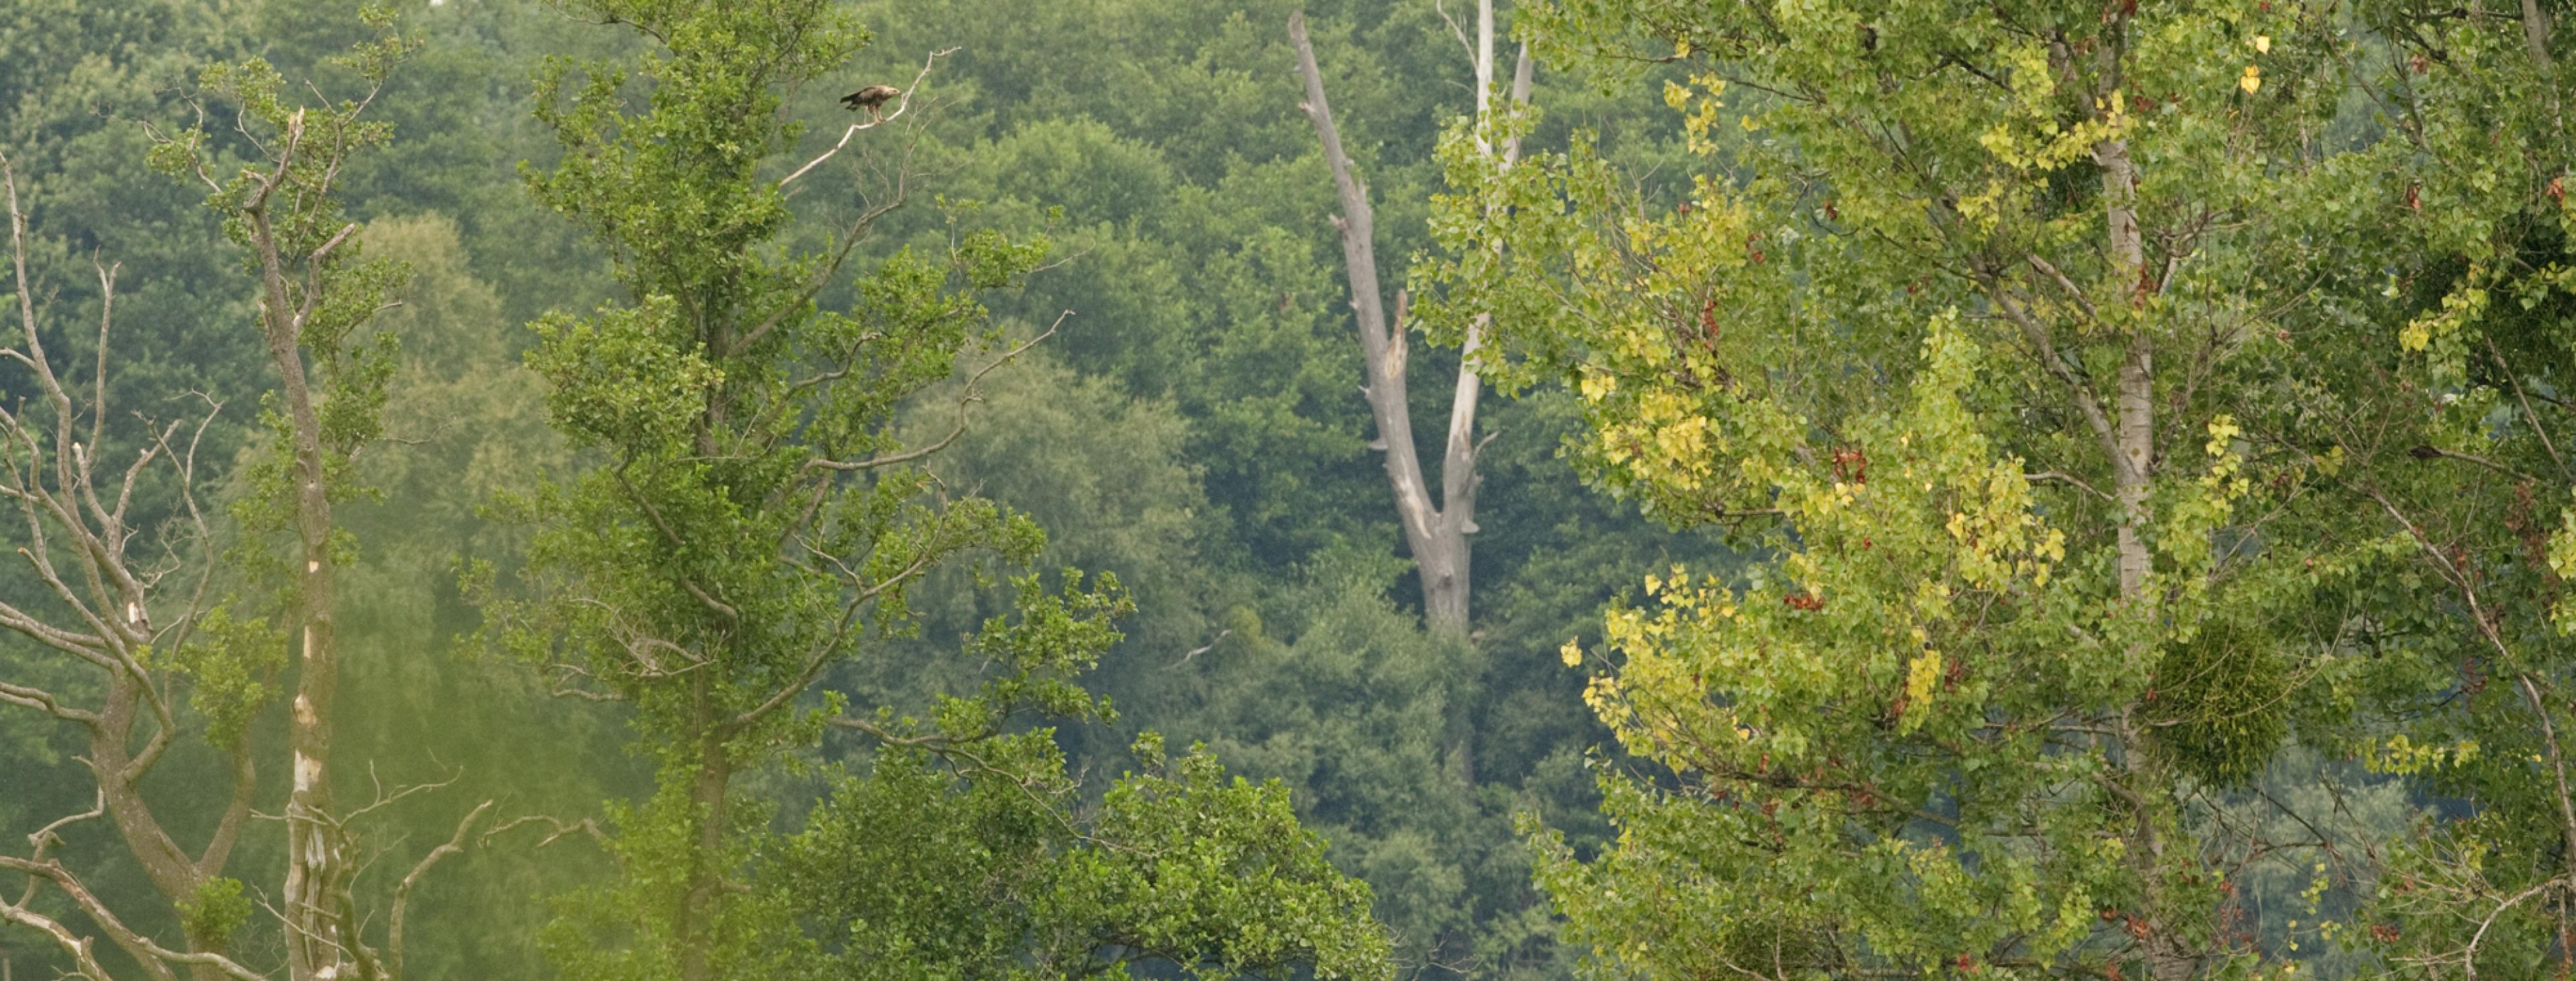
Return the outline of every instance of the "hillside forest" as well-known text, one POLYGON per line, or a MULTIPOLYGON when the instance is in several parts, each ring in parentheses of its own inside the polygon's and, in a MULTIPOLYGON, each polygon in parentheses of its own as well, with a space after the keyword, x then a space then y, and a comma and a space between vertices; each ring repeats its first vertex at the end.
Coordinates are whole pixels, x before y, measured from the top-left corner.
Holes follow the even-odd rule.
POLYGON ((0 0, 0 981, 1224 979, 2568 978, 2576 963, 2576 254, 2567 0, 255 0, 0 0))

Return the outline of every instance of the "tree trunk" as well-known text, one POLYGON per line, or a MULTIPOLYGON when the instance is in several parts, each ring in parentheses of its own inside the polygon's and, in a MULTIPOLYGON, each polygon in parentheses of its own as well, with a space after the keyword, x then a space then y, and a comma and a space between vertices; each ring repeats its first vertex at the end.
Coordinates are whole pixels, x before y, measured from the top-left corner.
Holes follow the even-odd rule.
MULTIPOLYGON (((1343 150, 1301 12, 1290 18, 1289 29, 1308 97, 1302 108, 1314 126, 1336 184, 1340 214, 1332 220, 1342 239, 1353 308, 1361 341, 1365 382, 1360 389, 1371 409, 1398 515, 1422 587, 1426 622, 1437 631, 1465 635, 1470 621, 1471 540, 1475 531, 1476 458, 1481 445, 1472 431, 1482 383, 1473 366, 1490 322, 1481 317, 1470 326, 1462 347, 1443 456, 1441 500, 1433 502, 1414 440, 1407 400, 1406 295, 1399 289, 1392 321, 1386 315, 1373 242, 1373 214, 1364 185, 1343 150)), ((1493 33, 1492 0, 1481 0, 1475 51, 1476 99, 1480 121, 1490 109, 1493 33)), ((1511 98, 1517 103, 1527 103, 1533 64, 1525 45, 1516 69, 1511 98)), ((1502 165, 1507 168, 1518 158, 1518 138, 1505 142, 1502 165)), ((1479 148, 1492 152, 1479 136, 1479 148)))
MULTIPOLYGON (((2121 597, 2127 604, 2147 603, 2153 553, 2143 537, 2154 466, 2153 336, 2149 323, 2133 322, 2116 376, 2110 452, 2119 522, 2116 534, 2116 569, 2121 597)), ((2146 756, 2146 738, 2133 717, 2134 707, 2123 710, 2116 724, 2124 801, 2131 809, 2134 826, 2129 844, 2145 895, 2149 928, 2142 940, 2149 975, 2157 981, 2180 981, 2195 975, 2203 957, 2175 930, 2170 914, 2173 900, 2159 882, 2166 852, 2160 826, 2163 776, 2146 756)), ((2139 176, 2126 139, 2112 138, 2095 145, 2093 156, 2102 169, 2106 242, 2113 283, 2125 289, 2133 307, 2141 310, 2162 285, 2148 272, 2136 202, 2139 176)), ((2123 83, 2127 14, 2114 14, 2096 51, 2099 66, 2098 101, 2116 99, 2123 83)), ((2154 657, 2153 649, 2131 650, 2134 660, 2154 657)))
MULTIPOLYGON (((120 675, 112 684, 101 727, 92 733, 90 759, 103 807, 128 850, 160 896, 174 907, 195 901, 202 885, 221 870, 239 821, 229 821, 220 826, 204 857, 192 861, 160 823, 136 784, 127 747, 132 732, 138 681, 120 675)), ((189 952, 229 954, 228 937, 201 937, 191 933, 184 937, 189 952)), ((214 965, 188 965, 186 969, 192 981, 214 981, 224 975, 214 965)), ((242 785, 237 775, 234 799, 243 799, 242 785)))
MULTIPOLYGON (((2143 324, 2136 326, 2118 372, 2113 470, 2120 517, 2117 542, 2117 569, 2122 596, 2133 599, 2142 591, 2152 558, 2141 536, 2153 461, 2152 338, 2143 324)), ((2134 207, 2136 174, 2125 140, 2105 140, 2095 151, 2103 170, 2108 242, 2115 274, 2121 282, 2131 283, 2141 301, 2151 288, 2144 267, 2142 236, 2134 207)))
POLYGON ((726 836, 727 806, 732 766, 726 747, 724 720, 704 674, 700 672, 693 686, 701 723, 698 768, 690 787, 689 804, 696 832, 689 859, 688 880, 674 930, 680 946, 680 981, 711 981, 715 977, 712 956, 715 929, 721 919, 726 898, 720 863, 726 836))
POLYGON ((290 981, 338 978, 349 974, 348 951, 357 938, 342 936, 339 919, 331 912, 336 887, 349 877, 347 846, 333 823, 333 798, 327 777, 332 745, 338 662, 334 630, 335 568, 331 558, 332 516, 326 483, 321 427, 300 348, 302 318, 291 303, 286 285, 286 263, 264 209, 251 212, 264 278, 262 325, 279 378, 289 426, 293 516, 302 567, 297 572, 297 686, 289 714, 291 792, 286 812, 288 861, 284 884, 286 942, 290 981))

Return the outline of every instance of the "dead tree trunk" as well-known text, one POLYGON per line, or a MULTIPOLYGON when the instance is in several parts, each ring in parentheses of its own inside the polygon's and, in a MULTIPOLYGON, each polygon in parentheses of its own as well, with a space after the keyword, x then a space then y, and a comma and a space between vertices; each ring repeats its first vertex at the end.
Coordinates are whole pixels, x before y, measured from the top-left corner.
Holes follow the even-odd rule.
MULTIPOLYGON (((1480 316, 1463 341, 1442 462, 1440 499, 1433 501, 1413 435, 1407 401, 1406 294, 1398 289, 1392 320, 1387 315, 1374 251, 1373 214, 1366 189, 1344 151, 1328 103, 1319 68, 1300 13, 1292 15, 1288 28, 1308 97, 1301 107, 1315 127, 1336 185, 1340 214, 1332 218, 1343 245, 1352 302, 1361 342, 1365 382, 1360 389, 1371 408, 1379 439, 1371 448, 1382 450, 1399 518, 1421 582, 1427 622, 1436 630, 1465 634, 1469 622, 1470 568, 1477 477, 1475 460, 1483 444, 1472 432, 1482 384, 1474 366, 1489 324, 1480 316)), ((1478 42, 1475 48, 1476 104, 1481 128, 1491 106, 1493 16, 1490 0, 1482 0, 1479 11, 1478 42)), ((1511 96, 1516 104, 1527 103, 1533 66, 1525 45, 1518 60, 1511 96)), ((1502 165, 1508 167, 1518 157, 1518 139, 1504 143, 1502 165)))
POLYGON ((290 795, 284 815, 289 847, 282 892, 288 974, 295 981, 342 976, 347 945, 331 908, 332 886, 341 873, 343 847, 335 831, 328 773, 338 663, 332 627, 335 578, 331 552, 331 508, 325 481, 322 429, 302 350, 303 332, 316 298, 309 286, 299 304, 289 285, 297 258, 316 266, 355 230, 348 226, 310 257, 288 255, 270 206, 278 190, 295 176, 306 132, 301 111, 291 119, 274 161, 241 208, 261 277, 258 324, 281 385, 281 407, 287 423, 290 526, 297 540, 295 607, 297 681, 289 715, 290 795))
MULTIPOLYGON (((338 221, 329 201, 343 167, 363 142, 357 117, 370 99, 322 112, 276 110, 262 119, 281 131, 263 167, 244 169, 245 193, 233 208, 260 273, 258 325, 278 381, 286 486, 279 489, 281 518, 296 542, 291 617, 296 683, 287 718, 290 790, 284 814, 288 843, 282 894, 287 970, 291 981, 383 976, 383 967, 359 935, 361 921, 349 892, 359 862, 329 785, 340 652, 336 637, 336 531, 333 512, 333 470, 347 463, 372 436, 352 417, 326 427, 324 416, 335 398, 367 399, 341 375, 351 338, 383 303, 390 281, 344 267, 358 224, 338 221)), ((200 181, 222 194, 221 184, 201 160, 194 166, 200 181)))

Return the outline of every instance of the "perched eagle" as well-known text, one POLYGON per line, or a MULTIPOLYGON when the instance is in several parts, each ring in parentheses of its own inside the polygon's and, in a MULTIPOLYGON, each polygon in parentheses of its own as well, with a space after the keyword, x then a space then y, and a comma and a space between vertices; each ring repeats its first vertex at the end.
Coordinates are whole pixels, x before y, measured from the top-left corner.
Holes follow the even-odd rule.
POLYGON ((840 102, 849 109, 855 111, 863 108, 869 111, 873 118, 881 118, 883 104, 902 95, 901 90, 889 85, 875 84, 858 90, 843 97, 840 102))

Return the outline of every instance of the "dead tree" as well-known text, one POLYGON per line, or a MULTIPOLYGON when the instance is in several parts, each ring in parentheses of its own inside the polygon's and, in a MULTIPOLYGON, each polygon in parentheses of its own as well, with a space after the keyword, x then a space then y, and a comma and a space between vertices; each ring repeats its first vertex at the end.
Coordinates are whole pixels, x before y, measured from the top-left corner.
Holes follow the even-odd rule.
MULTIPOLYGON (((346 161, 390 132, 358 118, 373 96, 306 112, 278 99, 283 83, 262 61, 208 72, 209 87, 237 105, 230 127, 252 151, 253 164, 216 171, 201 127, 156 139, 155 166, 199 180, 258 270, 259 330, 278 378, 280 431, 269 471, 254 471, 245 532, 289 538, 296 544, 280 622, 213 596, 219 557, 213 520, 200 506, 197 449, 219 406, 201 394, 202 412, 128 433, 111 426, 110 367, 117 268, 99 266, 97 349, 86 378, 64 370, 45 342, 60 331, 43 314, 16 172, 0 153, 17 330, 0 339, 0 364, 32 399, 0 407, 0 504, 16 513, 0 532, 39 589, 0 594, 0 626, 64 668, 15 676, 38 660, 0 661, 0 709, 40 713, 79 731, 96 791, 90 808, 57 818, 30 836, 25 853, 1 852, 0 921, 32 930, 58 949, 77 977, 265 981, 274 973, 245 967, 228 948, 253 907, 227 869, 258 791, 252 731, 285 673, 293 633, 294 690, 285 724, 291 790, 283 812, 289 845, 278 917, 290 981, 391 981, 401 970, 408 900, 424 875, 487 826, 492 803, 470 809, 449 839, 392 886, 378 918, 361 909, 353 887, 364 862, 354 846, 356 824, 400 799, 444 784, 381 790, 364 806, 335 810, 327 777, 338 653, 333 637, 335 532, 330 505, 359 449, 373 442, 393 348, 373 342, 368 325, 401 277, 394 264, 354 262, 356 224, 342 221, 331 193, 346 161), (171 835, 142 786, 181 735, 205 738, 227 757, 229 780, 214 829, 193 849, 171 835), (112 826, 165 906, 150 916, 121 916, 57 853, 67 828, 102 820, 112 826), (171 945, 135 923, 176 918, 185 937, 171 945), (135 965, 114 975, 102 958, 102 941, 135 965), (137 514, 140 499, 174 501, 155 519, 137 514), (81 924, 48 914, 59 903, 79 911, 81 924)), ((390 39, 359 47, 355 65, 376 83, 403 45, 390 39)))
POLYGON ((279 425, 270 477, 255 488, 260 517, 251 530, 291 538, 293 559, 283 575, 291 603, 282 613, 290 632, 295 684, 286 719, 290 792, 283 814, 288 840, 281 913, 290 981, 387 977, 386 960, 365 943, 351 888, 362 863, 349 822, 376 805, 343 814, 335 808, 331 774, 339 671, 336 501, 352 492, 347 474, 362 451, 377 441, 393 349, 368 327, 404 278, 397 264, 360 259, 356 223, 344 220, 336 194, 344 168, 360 154, 390 141, 390 126, 362 118, 408 44, 391 35, 354 47, 349 63, 369 85, 360 99, 291 109, 283 80, 262 61, 221 67, 206 74, 208 93, 232 103, 227 111, 211 111, 191 96, 200 117, 223 117, 252 150, 250 163, 222 174, 203 149, 207 132, 192 128, 156 146, 156 165, 206 186, 235 244, 250 252, 257 278, 257 326, 274 374, 279 425))
POLYGON ((41 713, 79 732, 96 792, 92 808, 55 819, 31 836, 25 854, 0 853, 0 869, 25 876, 23 889, 0 895, 0 920, 33 929, 59 946, 82 976, 106 979, 93 936, 38 912, 34 900, 48 889, 68 900, 109 943, 133 958, 145 977, 256 977, 226 957, 223 936, 190 936, 174 949, 128 926, 53 854, 65 829, 93 819, 111 823, 155 892, 173 906, 202 900, 202 891, 222 874, 250 813, 256 782, 248 732, 216 740, 231 766, 220 815, 212 832, 192 849, 171 834, 141 785, 183 732, 175 716, 208 598, 212 566, 208 519, 198 506, 196 449, 218 407, 209 400, 190 419, 146 425, 138 446, 114 451, 107 366, 113 330, 117 268, 100 266, 96 363, 86 380, 61 370, 43 343, 48 330, 29 265, 28 225, 11 162, 0 154, 0 197, 6 198, 17 329, 0 348, 0 360, 15 366, 35 398, 0 408, 0 497, 14 512, 11 554, 42 589, 35 595, 0 596, 0 625, 72 671, 75 687, 46 687, 0 672, 0 705, 41 713), (138 491, 172 493, 176 516, 143 528, 132 507, 138 491))
MULTIPOLYGON (((1327 99, 1320 71, 1300 13, 1291 16, 1289 30, 1307 95, 1300 107, 1314 125, 1336 185, 1340 211, 1332 220, 1342 240, 1353 307, 1362 349, 1365 381, 1360 390, 1371 407, 1379 438, 1371 447, 1382 451, 1397 510, 1420 579, 1427 621, 1434 629, 1465 634, 1469 621, 1471 538, 1475 531, 1476 459, 1485 442, 1473 433, 1481 383, 1475 367, 1489 324, 1482 315, 1471 324, 1462 345, 1441 466, 1440 498, 1434 502, 1414 440, 1407 400, 1407 294, 1399 288, 1392 320, 1387 316, 1374 249, 1372 209, 1365 186, 1344 150, 1327 99)), ((1493 87, 1493 13, 1491 0, 1479 0, 1476 42, 1472 45, 1479 149, 1494 153, 1482 135, 1489 125, 1493 87)), ((1522 46, 1509 95, 1515 107, 1527 104, 1534 70, 1526 44, 1522 46)), ((1503 140, 1500 165, 1507 167, 1518 159, 1519 139, 1503 140)))

